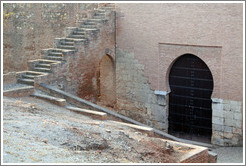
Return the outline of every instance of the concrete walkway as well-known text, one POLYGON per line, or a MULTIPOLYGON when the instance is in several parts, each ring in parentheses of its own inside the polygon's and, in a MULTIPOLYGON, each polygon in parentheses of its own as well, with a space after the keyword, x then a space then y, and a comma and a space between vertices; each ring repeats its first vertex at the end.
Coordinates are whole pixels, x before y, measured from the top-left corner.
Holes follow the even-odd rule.
POLYGON ((217 163, 243 163, 243 147, 219 147, 211 150, 213 151, 211 152, 217 153, 218 157, 217 158, 217 163))

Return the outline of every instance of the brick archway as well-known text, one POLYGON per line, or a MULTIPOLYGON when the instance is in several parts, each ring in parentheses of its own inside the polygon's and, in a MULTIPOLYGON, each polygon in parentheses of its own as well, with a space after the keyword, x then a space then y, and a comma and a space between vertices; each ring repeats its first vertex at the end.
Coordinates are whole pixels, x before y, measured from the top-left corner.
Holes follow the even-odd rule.
POLYGON ((110 107, 114 107, 116 102, 116 98, 115 81, 115 68, 113 60, 109 55, 104 55, 100 61, 99 63, 98 80, 98 102, 103 105, 110 107))

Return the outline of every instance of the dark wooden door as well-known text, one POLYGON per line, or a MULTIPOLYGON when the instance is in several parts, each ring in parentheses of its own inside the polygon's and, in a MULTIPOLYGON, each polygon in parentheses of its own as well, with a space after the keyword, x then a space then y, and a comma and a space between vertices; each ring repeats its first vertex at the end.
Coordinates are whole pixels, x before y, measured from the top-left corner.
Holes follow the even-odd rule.
POLYGON ((212 129, 212 105, 211 96, 213 89, 213 80, 212 75, 209 69, 205 63, 199 58, 193 55, 189 54, 185 54, 177 59, 173 65, 170 71, 169 78, 169 83, 171 91, 169 98, 169 133, 177 136, 187 138, 187 139, 202 138, 202 137, 210 141, 212 129))

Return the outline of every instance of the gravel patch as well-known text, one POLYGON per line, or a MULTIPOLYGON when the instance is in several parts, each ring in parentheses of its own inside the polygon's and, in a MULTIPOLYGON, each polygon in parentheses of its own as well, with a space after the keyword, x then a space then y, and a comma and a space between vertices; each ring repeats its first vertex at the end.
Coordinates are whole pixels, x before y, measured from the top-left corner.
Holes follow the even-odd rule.
POLYGON ((28 97, 18 98, 16 99, 3 96, 3 162, 6 163, 155 163, 178 162, 178 158, 184 154, 184 151, 178 149, 178 147, 171 148, 167 146, 166 141, 162 139, 150 137, 129 127, 116 124, 105 121, 95 120, 77 113, 72 112, 63 107, 60 107, 39 99, 28 97))

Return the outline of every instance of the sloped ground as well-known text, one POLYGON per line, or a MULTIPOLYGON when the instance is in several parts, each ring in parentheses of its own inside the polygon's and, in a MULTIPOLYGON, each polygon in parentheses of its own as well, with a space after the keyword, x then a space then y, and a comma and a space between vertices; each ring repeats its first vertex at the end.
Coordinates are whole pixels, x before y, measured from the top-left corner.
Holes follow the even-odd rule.
POLYGON ((41 100, 29 97, 15 99, 13 98, 4 97, 3 104, 3 162, 6 163, 67 163, 121 163, 128 162, 141 163, 178 162, 179 157, 190 149, 185 149, 168 146, 164 139, 149 137, 140 132, 128 127, 106 121, 94 120, 88 117, 70 111, 62 107, 57 106, 41 100))

